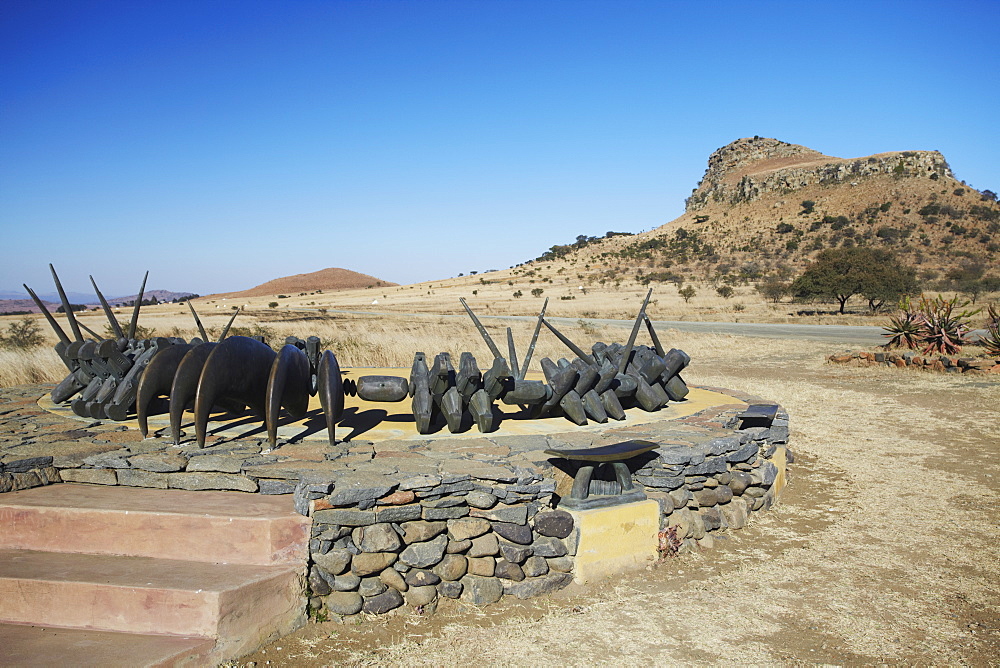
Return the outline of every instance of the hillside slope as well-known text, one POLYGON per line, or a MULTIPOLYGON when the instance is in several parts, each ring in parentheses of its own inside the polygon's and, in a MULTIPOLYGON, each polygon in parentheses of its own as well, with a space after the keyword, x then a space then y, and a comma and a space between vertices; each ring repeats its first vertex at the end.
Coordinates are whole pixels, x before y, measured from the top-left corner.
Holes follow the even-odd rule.
POLYGON ((614 281, 630 278, 661 280, 739 276, 753 279, 770 274, 795 274, 823 248, 864 245, 888 248, 918 270, 924 280, 931 280, 967 265, 995 266, 1000 255, 1000 208, 990 192, 981 193, 956 181, 944 156, 932 150, 883 153, 861 158, 841 159, 771 138, 742 138, 712 153, 706 173, 687 201, 684 215, 649 232, 554 247, 525 271, 556 261, 569 262, 576 272, 614 281))

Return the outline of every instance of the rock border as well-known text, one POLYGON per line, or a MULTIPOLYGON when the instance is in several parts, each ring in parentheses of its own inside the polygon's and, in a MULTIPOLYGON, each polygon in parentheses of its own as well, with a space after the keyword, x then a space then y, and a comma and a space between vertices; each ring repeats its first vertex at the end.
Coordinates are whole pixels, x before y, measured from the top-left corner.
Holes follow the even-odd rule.
POLYGON ((661 551, 664 555, 712 546, 715 535, 744 527, 753 512, 769 509, 776 500, 788 461, 789 416, 782 408, 766 426, 745 426, 737 414, 761 398, 722 388, 703 388, 733 397, 734 403, 715 406, 684 417, 631 425, 608 424, 604 430, 553 434, 372 442, 357 440, 335 446, 319 442, 289 443, 270 453, 263 438, 218 438, 204 449, 159 438, 145 440, 123 425, 71 421, 40 409, 36 399, 52 386, 37 385, 0 389, 0 492, 66 481, 97 484, 292 495, 296 511, 313 519, 308 577, 310 609, 339 617, 385 613, 405 607, 428 613, 445 597, 485 606, 505 596, 528 598, 560 589, 571 583, 579 532, 571 514, 559 509, 559 499, 572 487, 572 475, 544 450, 595 446, 634 438, 658 442, 661 446, 631 463, 634 482, 660 505, 661 551))
POLYGON ((914 369, 948 373, 993 374, 1000 374, 1000 357, 992 358, 979 358, 939 355, 923 355, 915 351, 897 352, 881 351, 873 352, 862 350, 857 350, 831 355, 826 358, 828 362, 840 364, 849 364, 853 363, 857 366, 883 366, 914 369))

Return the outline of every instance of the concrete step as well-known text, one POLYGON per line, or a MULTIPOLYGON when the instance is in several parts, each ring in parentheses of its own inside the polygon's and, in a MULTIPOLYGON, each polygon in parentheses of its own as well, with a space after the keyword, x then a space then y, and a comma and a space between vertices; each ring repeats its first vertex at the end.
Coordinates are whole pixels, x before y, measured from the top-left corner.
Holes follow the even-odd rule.
POLYGON ((213 654, 214 640, 206 638, 124 633, 0 623, 0 667, 49 666, 62 666, 71 665, 81 668, 172 668, 210 666, 217 661, 213 654))
POLYGON ((234 657, 252 651, 269 640, 300 627, 304 620, 302 566, 283 565, 273 566, 210 563, 143 557, 64 553, 17 549, 0 550, 0 622, 132 633, 201 637, 216 640, 215 656, 234 657))
POLYGON ((295 513, 290 495, 276 496, 228 492, 171 490, 63 483, 0 495, 0 549, 20 549, 80 553, 111 554, 239 564, 305 564, 307 560, 310 519, 295 513))

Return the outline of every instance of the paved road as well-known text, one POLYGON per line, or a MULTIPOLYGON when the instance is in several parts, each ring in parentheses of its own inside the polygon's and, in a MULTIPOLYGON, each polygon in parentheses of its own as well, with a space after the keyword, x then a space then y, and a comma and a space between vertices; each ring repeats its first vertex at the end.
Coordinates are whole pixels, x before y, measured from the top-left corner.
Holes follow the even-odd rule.
MULTIPOLYGON (((876 326, 855 326, 718 322, 667 321, 657 320, 653 322, 658 329, 672 328, 686 332, 700 332, 769 338, 810 340, 859 346, 869 346, 884 343, 883 330, 876 326)), ((328 309, 330 313, 446 318, 469 319, 465 314, 440 315, 420 313, 378 312, 328 309)), ((494 316, 477 314, 481 320, 510 320, 535 321, 536 316, 494 316)), ((609 319, 586 318, 587 322, 623 326, 630 326, 632 321, 609 319)), ((570 324, 577 322, 581 318, 568 318, 552 317, 546 319, 556 325, 561 323, 570 324)))

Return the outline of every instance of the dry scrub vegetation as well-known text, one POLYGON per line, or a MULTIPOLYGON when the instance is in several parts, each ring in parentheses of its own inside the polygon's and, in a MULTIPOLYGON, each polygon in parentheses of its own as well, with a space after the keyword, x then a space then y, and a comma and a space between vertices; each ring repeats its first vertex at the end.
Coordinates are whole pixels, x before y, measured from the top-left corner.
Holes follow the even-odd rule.
POLYGON ((820 360, 838 347, 807 342, 665 332, 664 338, 693 354, 688 381, 748 391, 782 403, 792 415, 793 477, 778 506, 746 528, 716 542, 717 547, 585 590, 574 589, 544 600, 504 602, 481 611, 461 603, 442 605, 434 618, 408 614, 372 619, 361 625, 313 624, 237 664, 288 666, 361 665, 606 665, 614 663, 801 664, 991 664, 1000 653, 1000 558, 997 553, 1000 464, 996 432, 1000 386, 994 379, 871 368, 833 367, 820 360))

